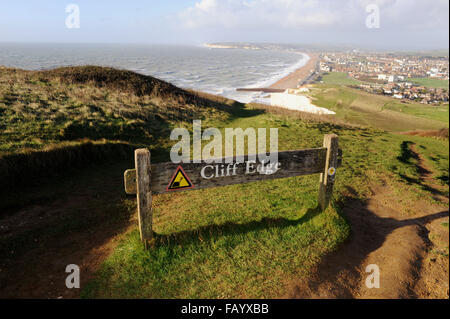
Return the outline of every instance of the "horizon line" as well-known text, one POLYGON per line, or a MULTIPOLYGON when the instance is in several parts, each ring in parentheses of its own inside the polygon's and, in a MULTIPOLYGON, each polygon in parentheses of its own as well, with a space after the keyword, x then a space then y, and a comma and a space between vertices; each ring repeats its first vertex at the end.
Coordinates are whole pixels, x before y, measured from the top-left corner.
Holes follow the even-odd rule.
POLYGON ((277 45, 288 45, 305 46, 304 49, 328 50, 339 49, 354 49, 397 52, 418 52, 441 51, 445 51, 448 53, 450 49, 449 47, 410 48, 398 48, 380 47, 361 44, 327 44, 311 43, 289 42, 265 42, 257 41, 259 42, 243 41, 219 41, 191 43, 175 42, 137 42, 133 41, 129 42, 109 42, 95 41, 97 42, 89 41, 84 42, 66 41, 4 41, 0 40, 0 44, 40 44, 63 45, 96 45, 94 44, 103 45, 156 45, 179 46, 202 46, 210 44, 251 44, 270 45, 268 44, 277 45))

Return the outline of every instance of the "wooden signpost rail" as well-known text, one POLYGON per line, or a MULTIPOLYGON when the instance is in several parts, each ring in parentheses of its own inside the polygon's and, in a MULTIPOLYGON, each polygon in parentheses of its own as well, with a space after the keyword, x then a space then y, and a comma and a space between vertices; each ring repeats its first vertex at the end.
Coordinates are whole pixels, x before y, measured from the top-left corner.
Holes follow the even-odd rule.
POLYGON ((146 247, 153 238, 152 221, 152 194, 156 194, 177 191, 193 190, 272 179, 283 178, 320 173, 320 179, 318 203, 322 211, 327 207, 331 199, 337 168, 341 165, 340 152, 338 148, 338 136, 334 134, 324 136, 323 147, 302 150, 279 152, 277 166, 268 166, 259 161, 259 156, 253 157, 245 156, 243 160, 237 163, 236 158, 224 158, 220 163, 183 163, 177 164, 169 162, 165 163, 151 164, 149 149, 136 149, 135 154, 135 168, 125 171, 124 176, 125 190, 127 194, 137 194, 138 219, 141 239, 146 247))

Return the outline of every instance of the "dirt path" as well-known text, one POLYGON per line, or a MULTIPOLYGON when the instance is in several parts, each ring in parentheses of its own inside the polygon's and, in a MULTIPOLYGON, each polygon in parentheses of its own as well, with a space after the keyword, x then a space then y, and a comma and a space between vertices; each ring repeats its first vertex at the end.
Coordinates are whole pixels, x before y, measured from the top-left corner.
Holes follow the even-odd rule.
MULTIPOLYGON (((80 265, 82 288, 117 244, 117 239, 136 225, 134 201, 127 202, 122 190, 121 174, 129 165, 125 163, 96 168, 59 180, 48 188, 42 186, 39 192, 46 195, 61 188, 64 192, 51 201, 44 197, 45 204, 26 205, 9 216, 0 216, 0 298, 79 298, 80 289, 69 290, 65 286, 65 267, 69 264, 80 265), (26 248, 19 251, 4 244, 8 243, 26 248)), ((389 185, 373 186, 373 196, 366 202, 354 200, 347 204, 343 212, 352 225, 352 235, 349 241, 338 251, 326 257, 317 268, 313 277, 307 281, 294 283, 288 297, 303 298, 448 298, 448 207, 424 201, 400 203, 389 185), (379 265, 382 286, 378 289, 368 289, 365 285, 365 267, 371 264, 379 265), (405 209, 415 207, 414 214, 405 209)), ((448 202, 448 198, 442 195, 422 157, 416 152, 421 179, 439 200, 448 202)))
POLYGON ((420 200, 415 202, 401 203, 389 185, 377 185, 372 188, 373 196, 366 202, 355 200, 348 202, 343 210, 352 227, 352 237, 342 248, 326 257, 314 271, 312 278, 294 284, 288 296, 292 298, 449 298, 449 270, 448 247, 449 243, 448 222, 448 199, 440 193, 422 156, 412 146, 411 150, 416 154, 418 172, 421 174, 421 182, 431 189, 436 189, 435 198, 441 200, 443 204, 433 204, 425 200, 420 200), (380 271, 380 288, 368 288, 365 282, 370 273, 366 271, 366 266, 376 264, 380 271), (413 207, 415 211, 412 214, 409 208, 413 207))
POLYGON ((434 199, 443 203, 449 203, 449 198, 443 195, 443 187, 436 182, 430 169, 426 163, 426 161, 422 154, 418 151, 415 144, 412 144, 410 148, 413 154, 413 156, 417 161, 417 169, 420 175, 419 183, 429 191, 432 193, 434 199))

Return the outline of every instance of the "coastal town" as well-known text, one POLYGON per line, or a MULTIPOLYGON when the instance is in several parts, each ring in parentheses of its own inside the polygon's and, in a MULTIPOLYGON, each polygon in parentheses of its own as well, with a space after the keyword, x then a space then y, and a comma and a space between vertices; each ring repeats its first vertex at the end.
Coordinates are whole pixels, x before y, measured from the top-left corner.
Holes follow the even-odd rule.
POLYGON ((373 52, 356 49, 343 49, 321 50, 286 44, 215 43, 204 45, 209 48, 259 50, 276 50, 296 52, 307 52, 310 59, 305 66, 267 88, 237 89, 241 90, 258 91, 277 93, 288 88, 300 88, 312 83, 319 82, 324 75, 335 73, 340 73, 346 77, 347 81, 341 84, 370 93, 388 96, 401 101, 412 101, 427 105, 438 105, 447 104, 449 100, 449 61, 447 53, 434 52, 420 53, 392 52, 373 52))
MULTIPOLYGON (((236 91, 250 91, 270 93, 270 105, 294 109, 305 112, 321 114, 334 114, 334 112, 315 106, 311 102, 308 85, 321 82, 330 83, 326 78, 337 76, 336 83, 342 85, 369 93, 391 97, 404 103, 413 102, 433 106, 448 105, 449 97, 449 61, 447 56, 437 54, 433 55, 380 52, 374 53, 354 49, 327 52, 318 50, 314 51, 305 50, 307 54, 307 63, 302 67, 276 82, 267 88, 237 88, 236 91)), ((246 45, 215 44, 214 48, 264 50, 272 50, 270 45, 254 45, 250 47, 246 45)), ((300 53, 301 49, 290 47, 280 47, 279 50, 293 50, 300 53)))
POLYGON ((439 105, 443 103, 448 103, 449 95, 448 81, 449 77, 449 62, 448 57, 438 56, 412 55, 397 53, 370 53, 354 50, 350 52, 342 52, 324 53, 320 55, 319 70, 321 74, 332 72, 346 73, 351 82, 347 85, 370 93, 387 95, 400 100, 410 100, 425 104, 439 105))

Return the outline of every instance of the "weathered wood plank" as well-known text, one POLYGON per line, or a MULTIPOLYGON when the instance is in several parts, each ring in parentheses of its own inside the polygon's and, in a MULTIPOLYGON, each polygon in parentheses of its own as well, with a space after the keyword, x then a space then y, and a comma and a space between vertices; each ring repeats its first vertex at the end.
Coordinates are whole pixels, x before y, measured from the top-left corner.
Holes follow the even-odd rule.
MULTIPOLYGON (((318 173, 323 172, 323 169, 315 170, 309 170, 309 167, 297 171, 297 167, 301 166, 301 162, 295 162, 297 156, 294 152, 307 152, 311 150, 304 150, 300 151, 279 152, 279 158, 288 158, 291 156, 294 160, 292 167, 288 167, 288 171, 280 171, 278 174, 268 175, 255 174, 254 176, 249 176, 242 178, 235 176, 223 178, 224 179, 217 183, 213 181, 202 183, 197 182, 197 186, 193 181, 194 187, 188 190, 191 190, 228 185, 239 183, 253 182, 254 181, 269 179, 274 179, 318 173), (238 180, 232 180, 236 178, 238 180)), ((180 164, 190 179, 192 175, 197 177, 196 173, 208 164, 204 163, 179 164, 167 163, 151 164, 152 178, 152 193, 162 193, 167 192, 166 188, 173 174, 180 164), (160 184, 159 190, 155 190, 157 184, 160 184), (168 170, 167 174, 162 173, 166 170, 168 170), (163 186, 165 182, 167 185, 163 186)), ((131 195, 136 194, 136 169, 130 169, 125 171, 124 176, 125 190, 127 194, 131 195)), ((236 173, 242 173, 245 167, 241 167, 240 171, 236 169, 236 173)), ((318 152, 319 154, 327 152, 325 148, 320 148, 323 150, 318 152)), ((337 167, 341 167, 341 158, 338 158, 338 163, 337 167)), ((320 159, 317 162, 321 163, 320 159)), ((339 150, 341 155, 343 153, 339 150)), ((281 167, 281 170, 285 169, 281 167)), ((177 191, 182 191, 182 189, 177 191)))
POLYGON ((261 167, 261 163, 257 158, 255 163, 249 161, 247 155, 243 162, 234 167, 233 164, 225 164, 229 162, 235 163, 235 159, 230 160, 224 159, 223 164, 211 163, 181 163, 183 164, 166 163, 156 164, 152 165, 152 193, 163 193, 168 191, 167 188, 171 180, 179 165, 182 167, 187 176, 193 184, 193 188, 185 190, 192 190, 258 181, 319 173, 323 171, 325 165, 326 149, 322 148, 293 151, 279 152, 278 157, 279 169, 275 172, 271 174, 270 169, 258 174, 257 168, 261 167), (204 176, 202 177, 202 171, 204 176))
POLYGON ((325 166, 323 171, 320 176, 319 199, 319 204, 322 210, 326 209, 331 199, 337 169, 339 162, 338 156, 339 156, 338 140, 338 136, 334 134, 326 135, 325 134, 323 146, 327 149, 325 166))
POLYGON ((152 201, 151 184, 150 186, 151 178, 150 153, 148 149, 139 149, 135 151, 135 160, 137 187, 137 197, 138 219, 141 239, 146 247, 153 236, 152 227, 152 201))

